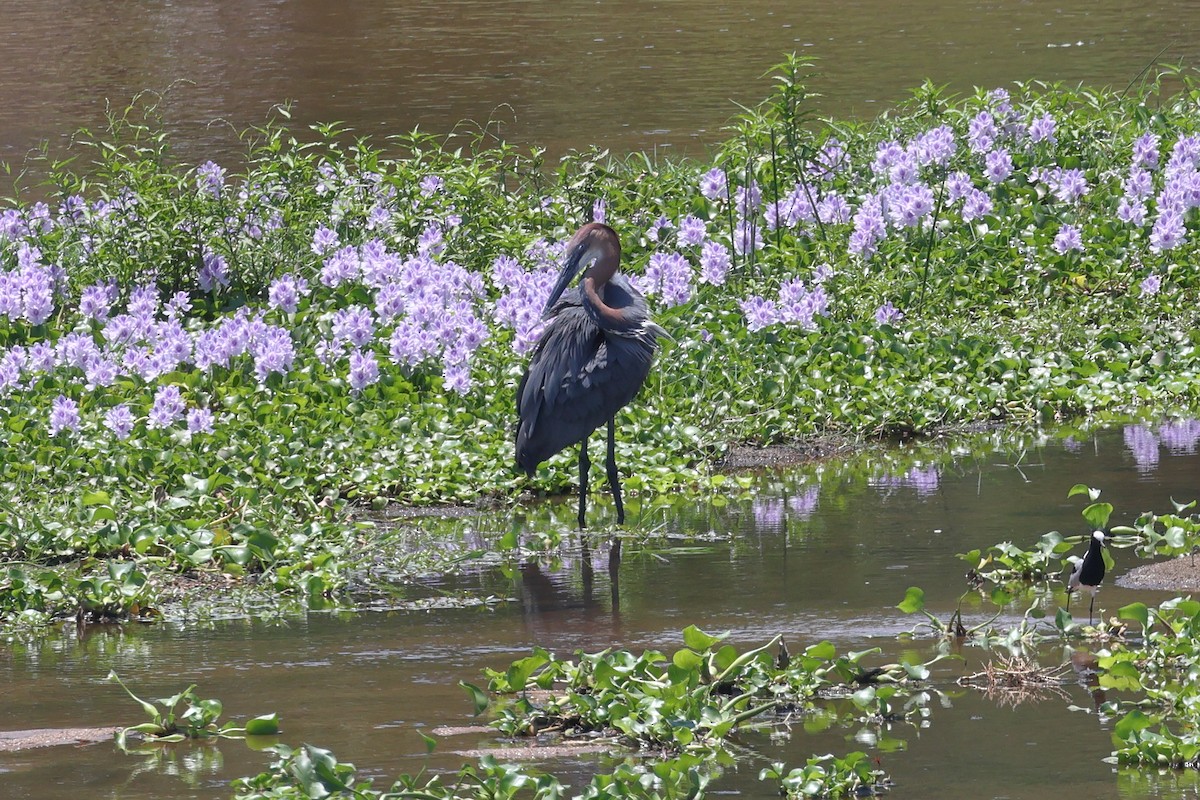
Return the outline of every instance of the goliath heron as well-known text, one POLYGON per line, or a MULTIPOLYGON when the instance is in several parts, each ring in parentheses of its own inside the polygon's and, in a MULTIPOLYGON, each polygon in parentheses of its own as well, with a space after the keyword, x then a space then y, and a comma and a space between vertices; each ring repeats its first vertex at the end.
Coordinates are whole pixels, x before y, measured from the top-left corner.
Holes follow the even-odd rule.
POLYGON ((519 386, 517 396, 519 423, 516 441, 516 464, 532 477, 539 464, 569 446, 579 443, 579 526, 584 528, 589 465, 587 439, 601 424, 608 423, 607 476, 616 507, 618 524, 624 523, 624 511, 615 456, 615 414, 635 397, 646 379, 660 338, 670 336, 650 319, 645 299, 618 271, 621 251, 617 234, 605 224, 589 223, 580 228, 566 246, 564 266, 543 310, 546 325, 535 346, 527 371, 519 386), (579 286, 568 290, 573 278, 587 265, 579 286))

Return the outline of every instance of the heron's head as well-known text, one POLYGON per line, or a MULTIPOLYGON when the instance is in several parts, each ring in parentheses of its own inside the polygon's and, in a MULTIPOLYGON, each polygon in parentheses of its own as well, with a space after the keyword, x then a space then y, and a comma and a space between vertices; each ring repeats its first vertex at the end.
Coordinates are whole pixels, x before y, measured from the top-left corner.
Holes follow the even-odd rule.
MULTIPOLYGON (((590 223, 579 229, 566 246, 563 267, 543 309, 542 316, 546 316, 581 271, 595 262, 602 260, 606 265, 611 263, 611 269, 614 273, 619 260, 620 252, 619 239, 611 228, 599 223, 590 223)), ((604 276, 604 281, 611 277, 611 272, 604 276)))
POLYGON ((1092 538, 1097 541, 1104 546, 1106 538, 1104 532, 1097 530, 1092 532, 1092 538))

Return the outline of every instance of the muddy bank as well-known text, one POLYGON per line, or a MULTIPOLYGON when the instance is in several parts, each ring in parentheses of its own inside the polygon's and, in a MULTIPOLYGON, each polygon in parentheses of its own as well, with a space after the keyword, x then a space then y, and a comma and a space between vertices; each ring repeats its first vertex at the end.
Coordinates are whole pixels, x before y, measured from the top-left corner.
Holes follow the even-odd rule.
POLYGON ((1118 585, 1126 588, 1186 592, 1200 592, 1200 562, 1191 555, 1184 555, 1172 560, 1148 564, 1132 569, 1117 580, 1118 585))
POLYGON ((39 748, 68 745, 84 745, 111 741, 119 728, 115 727, 44 729, 12 731, 0 731, 0 752, 11 752, 39 748))

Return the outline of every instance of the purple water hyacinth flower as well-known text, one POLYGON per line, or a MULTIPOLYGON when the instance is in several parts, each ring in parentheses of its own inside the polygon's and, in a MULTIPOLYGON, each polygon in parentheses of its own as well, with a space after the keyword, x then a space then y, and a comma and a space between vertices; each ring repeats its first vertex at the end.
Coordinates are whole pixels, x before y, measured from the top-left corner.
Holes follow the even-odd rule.
POLYGON ((189 296, 187 292, 181 290, 174 293, 171 298, 167 301, 164 312, 168 319, 177 319, 186 315, 193 307, 189 296))
POLYGON ((149 383, 157 374, 152 361, 150 348, 141 346, 127 347, 122 356, 122 366, 125 373, 141 377, 149 383))
POLYGON ((889 217, 893 223, 901 227, 914 227, 921 223, 932 211, 934 204, 934 196, 932 191, 926 184, 915 184, 910 186, 893 186, 894 191, 889 193, 887 207, 889 217))
POLYGON ((1160 443, 1158 437, 1145 425, 1126 425, 1123 431, 1124 443, 1133 459, 1139 473, 1146 474, 1152 473, 1157 467, 1160 459, 1160 443))
POLYGON ((72 399, 60 394, 55 399, 52 403, 52 407, 49 418, 49 432, 52 437, 63 431, 68 430, 73 432, 78 431, 80 424, 80 417, 78 404, 72 399))
POLYGON ((902 152, 895 160, 888 171, 889 178, 893 184, 914 184, 919 178, 919 169, 915 157, 910 153, 902 152))
POLYGON ((219 197, 222 189, 224 187, 226 170, 210 160, 199 166, 196 171, 196 185, 198 190, 213 197, 219 197))
POLYGON ((711 240, 705 242, 702 247, 700 262, 700 281, 711 285, 720 286, 724 284, 732 262, 730 252, 724 244, 711 240))
POLYGON ((700 182, 700 191, 705 198, 711 201, 724 200, 728 198, 728 185, 726 173, 721 168, 713 168, 702 176, 700 182))
POLYGON ((118 296, 118 288, 115 280, 110 279, 96 283, 84 289, 80 296, 79 313, 86 318, 97 320, 103 320, 107 318, 118 296))
POLYGON ((384 243, 376 238, 365 243, 359 248, 358 255, 362 282, 369 287, 378 288, 398 281, 404 269, 404 260, 398 255, 389 251, 384 243))
POLYGON ((84 368, 86 382, 84 388, 90 392, 99 387, 111 386, 115 381, 119 373, 119 367, 116 361, 110 356, 100 356, 89 361, 84 368))
POLYGON ((776 202, 768 204, 765 209, 765 217, 768 230, 775 230, 782 227, 793 228, 802 222, 814 222, 817 217, 817 209, 814 205, 809 195, 809 190, 801 183, 797 183, 789 195, 776 202))
POLYGON ((735 192, 735 204, 738 215, 743 219, 753 217, 762 202, 762 194, 757 182, 752 180, 748 186, 739 186, 735 192))
POLYGON ((990 151, 994 146, 999 134, 992 114, 986 111, 982 111, 968 122, 968 143, 971 150, 976 153, 981 154, 990 151))
POLYGON ((848 163, 847 154, 843 143, 835 137, 830 137, 826 141, 810 165, 806 165, 806 171, 809 176, 818 179, 829 179, 833 177, 848 163))
POLYGON ((377 383, 380 377, 379 366, 374 353, 357 350, 352 350, 349 357, 349 382, 354 392, 359 392, 367 386, 377 383))
POLYGON ((402 286, 398 283, 390 283, 379 288, 375 294, 375 311, 381 322, 388 323, 405 313, 407 306, 407 296, 402 286))
POLYGON ((0 309, 11 319, 22 318, 32 325, 40 325, 46 322, 54 312, 55 280, 52 269, 30 264, 9 274, 10 281, 7 286, 0 285, 0 295, 8 294, 8 299, 0 299, 0 309))
POLYGON ((875 319, 878 325, 894 325, 900 322, 904 317, 903 312, 896 308, 892 302, 888 300, 878 307, 875 312, 875 319))
POLYGON ((866 195, 853 218, 854 229, 849 239, 848 248, 852 254, 868 258, 876 252, 878 245, 886 236, 886 225, 883 214, 881 199, 876 195, 866 195))
POLYGON ((340 239, 336 231, 323 225, 319 225, 314 232, 311 247, 312 252, 319 256, 321 256, 338 247, 340 239))
POLYGON ((1153 192, 1153 183, 1151 174, 1145 169, 1135 167, 1130 170, 1129 174, 1122 182, 1123 194, 1132 201, 1148 198, 1153 192))
POLYGON ((202 255, 202 265, 197 274, 197 279, 202 291, 210 294, 221 288, 230 286, 230 278, 226 260, 218 254, 206 248, 202 255))
POLYGON ((955 154, 957 149, 957 142, 952 128, 947 125, 941 125, 921 134, 910 142, 908 150, 915 158, 920 166, 936 165, 944 167, 955 154))
POLYGON ((889 175, 892 168, 905 154, 904 148, 896 141, 887 141, 879 144, 876 150, 876 154, 871 166, 872 172, 878 176, 889 175))
POLYGON ((127 404, 120 404, 109 409, 106 413, 104 419, 104 424, 117 440, 124 440, 131 434, 135 420, 127 404))
POLYGON ((525 275, 520 263, 514 256, 503 254, 493 260, 490 276, 493 284, 499 288, 510 290, 517 287, 525 275))
POLYGON ((318 361, 327 368, 332 369, 337 362, 348 355, 348 346, 343 342, 335 342, 323 339, 314 344, 314 353, 318 361))
POLYGON ((771 325, 779 321, 778 310, 774 302, 758 296, 751 296, 741 301, 739 305, 745 315, 748 331, 755 332, 771 325))
POLYGON ((986 178, 993 183, 1001 183, 1011 175, 1013 168, 1011 156, 1006 149, 999 148, 987 154, 985 158, 985 168, 984 173, 986 178))
POLYGON ((993 201, 988 194, 980 190, 972 188, 965 197, 961 214, 964 222, 970 222, 991 214, 993 210, 993 201))
POLYGON ((1056 141, 1056 121, 1054 117, 1047 113, 1033 120, 1029 126, 1029 137, 1032 142, 1048 142, 1052 143, 1056 141))
POLYGON ((665 306, 669 307, 683 304, 692 297, 692 268, 684 257, 676 253, 659 253, 652 254, 647 265, 643 279, 639 283, 647 295, 660 295, 665 306))
POLYGON ((0 270, 0 316, 13 320, 21 318, 23 306, 22 300, 23 288, 20 271, 7 272, 0 270))
POLYGON ((1180 134, 1173 147, 1171 155, 1166 168, 1167 172, 1182 170, 1194 170, 1200 158, 1200 136, 1180 134))
POLYGON ((295 358, 295 349, 289 332, 285 329, 273 326, 265 326, 263 331, 251 344, 250 351, 253 356, 256 376, 260 384, 264 384, 271 374, 286 375, 292 368, 295 358))
POLYGON ((740 219, 735 225, 733 233, 733 245, 735 253, 742 255, 761 249, 764 243, 762 232, 759 225, 754 220, 740 219))
POLYGON ((392 226, 392 212, 387 206, 380 204, 375 204, 369 211, 366 218, 366 229, 373 231, 389 231, 392 226))
POLYGON ((1042 179, 1050 188, 1053 194, 1061 201, 1067 203, 1073 203, 1082 198, 1087 192, 1089 188, 1084 172, 1080 169, 1065 169, 1056 168, 1042 172, 1042 179))
POLYGON ((27 362, 26 348, 17 345, 0 355, 0 397, 20 386, 20 380, 22 372, 27 362))
POLYGON ((815 316, 827 316, 829 300, 823 286, 817 285, 812 290, 808 289, 800 279, 793 279, 781 285, 777 307, 778 321, 784 324, 796 325, 806 330, 816 329, 815 316))
POLYGON ((321 283, 331 289, 357 280, 360 274, 360 260, 357 250, 352 246, 347 246, 337 250, 323 261, 320 279, 321 283))
POLYGON ((1133 164, 1135 168, 1150 170, 1157 168, 1160 156, 1158 150, 1160 138, 1152 132, 1147 132, 1135 140, 1133 144, 1133 164))
POLYGON ((64 335, 55 344, 56 361, 60 365, 82 369, 92 360, 100 356, 100 352, 92 336, 87 334, 73 332, 64 335))
POLYGON ((444 185, 444 181, 440 176, 434 175, 427 175, 420 181, 419 186, 421 195, 427 198, 440 191, 444 185))
POLYGON ((1082 252, 1084 249, 1081 232, 1078 227, 1070 224, 1063 224, 1060 228, 1055 237, 1052 246, 1055 251, 1060 255, 1064 255, 1071 251, 1078 251, 1082 252))
POLYGON ((815 267, 812 280, 816 284, 820 285, 832 278, 835 272, 830 264, 822 262, 815 267))
POLYGON ((55 346, 49 342, 42 341, 30 345, 26 351, 26 369, 33 374, 42 374, 51 372, 55 368, 56 360, 55 346))
POLYGON ((679 222, 677 238, 679 246, 684 247, 702 245, 707 236, 707 226, 705 221, 689 213, 679 222))
POLYGON ((371 310, 365 306, 356 304, 339 310, 334 313, 331 324, 331 332, 335 342, 348 342, 355 347, 363 347, 374 339, 374 319, 371 310))
POLYGON ((184 416, 185 406, 179 387, 175 385, 168 385, 160 388, 156 391, 147 420, 147 427, 152 430, 168 428, 184 416))
POLYGON ((602 198, 598 198, 593 202, 592 213, 592 221, 603 224, 606 222, 607 208, 606 201, 602 198))
POLYGON ((143 284, 132 290, 126 305, 126 311, 129 316, 145 321, 152 320, 159 310, 160 298, 157 287, 152 284, 143 284))
POLYGON ((843 224, 850 221, 852 211, 849 204, 842 195, 835 192, 826 195, 817 205, 816 216, 823 224, 843 224))
POLYGON ((972 178, 965 172, 961 171, 957 171, 948 176, 945 184, 947 195, 947 201, 952 203, 967 196, 974 188, 972 178))
POLYGON ((470 367, 466 364, 446 364, 443 373, 444 384, 446 388, 457 393, 462 396, 468 395, 471 385, 470 367))
POLYGON ((0 213, 0 239, 14 241, 28 234, 28 228, 23 217, 20 212, 15 209, 6 209, 0 213))
POLYGON ((1144 202, 1138 201, 1131 201, 1129 197, 1122 197, 1118 204, 1117 216, 1120 221, 1134 225, 1139 227, 1145 224, 1147 216, 1147 208, 1144 202))
POLYGON ((1184 241, 1186 234, 1183 214, 1177 210, 1169 208, 1163 210, 1155 221, 1151 231, 1150 240, 1151 250, 1157 252, 1173 249, 1184 241))
POLYGON ((1150 296, 1156 295, 1160 291, 1162 280, 1160 275, 1155 274, 1151 274, 1141 281, 1139 285, 1140 290, 1143 295, 1150 296))
POLYGON ((40 201, 35 203, 30 209, 28 215, 30 231, 34 231, 47 232, 53 229, 54 223, 49 205, 44 202, 40 201))
POLYGON ((194 435, 202 433, 208 434, 213 432, 214 428, 215 418, 211 410, 201 407, 198 407, 187 410, 186 421, 187 429, 190 434, 194 435))
POLYGON ((418 237, 417 249, 419 254, 433 256, 442 255, 446 246, 442 226, 435 222, 429 222, 418 237))
POLYGON ((665 216, 661 216, 651 224, 646 234, 649 241, 653 244, 657 244, 664 240, 669 232, 675 228, 674 223, 665 216))

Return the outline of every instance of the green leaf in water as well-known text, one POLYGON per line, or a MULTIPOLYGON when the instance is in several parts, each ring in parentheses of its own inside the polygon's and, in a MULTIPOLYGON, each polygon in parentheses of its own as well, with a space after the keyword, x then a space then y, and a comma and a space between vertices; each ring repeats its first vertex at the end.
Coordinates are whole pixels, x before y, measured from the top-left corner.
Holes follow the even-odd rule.
POLYGON ((474 709, 474 715, 478 716, 488 708, 490 701, 487 694, 477 686, 461 680, 458 684, 467 691, 472 701, 474 709))
POLYGON ((1104 529, 1107 525, 1110 516, 1113 510, 1113 506, 1108 503, 1093 503, 1084 509, 1082 513, 1085 519, 1094 529, 1104 529))
POLYGON ((1119 619, 1129 620, 1138 622, 1144 631, 1149 627, 1149 610, 1145 603, 1139 602, 1134 602, 1119 609, 1118 614, 1119 619))
POLYGON ((685 645, 694 650, 700 652, 704 652, 723 639, 727 634, 719 636, 712 636, 702 631, 694 625, 689 625, 682 633, 685 645))
POLYGON ((919 612, 924 609, 924 591, 918 587, 909 587, 906 591, 904 600, 896 606, 901 611, 909 614, 919 612))
POLYGON ((280 727, 278 714, 272 712, 272 714, 256 717, 248 721, 245 727, 245 733, 249 736, 270 736, 280 734, 280 727))

